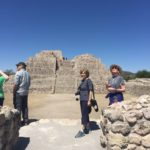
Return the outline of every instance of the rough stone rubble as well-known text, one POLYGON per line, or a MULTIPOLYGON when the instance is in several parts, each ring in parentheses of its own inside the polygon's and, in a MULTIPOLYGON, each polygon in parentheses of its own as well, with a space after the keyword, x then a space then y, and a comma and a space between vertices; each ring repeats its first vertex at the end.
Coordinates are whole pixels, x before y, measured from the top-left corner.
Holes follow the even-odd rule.
POLYGON ((103 114, 100 121, 101 127, 103 132, 101 132, 100 139, 101 145, 106 146, 108 150, 118 150, 122 149, 131 150, 143 150, 150 149, 150 96, 148 95, 143 95, 136 100, 134 101, 127 101, 119 103, 114 104, 110 106, 103 110, 103 114))
POLYGON ((17 110, 9 108, 10 107, 5 106, 4 107, 0 107, 0 150, 12 150, 14 146, 18 139, 19 133, 19 129, 20 121, 19 112, 17 110))

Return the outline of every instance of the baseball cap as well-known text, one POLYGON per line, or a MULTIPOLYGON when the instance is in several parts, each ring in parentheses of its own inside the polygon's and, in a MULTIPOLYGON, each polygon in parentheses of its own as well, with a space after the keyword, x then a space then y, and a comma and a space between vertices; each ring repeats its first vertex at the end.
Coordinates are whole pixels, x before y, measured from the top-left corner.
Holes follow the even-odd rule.
POLYGON ((20 63, 16 64, 17 67, 21 65, 24 67, 26 67, 26 64, 23 62, 18 62, 20 63))

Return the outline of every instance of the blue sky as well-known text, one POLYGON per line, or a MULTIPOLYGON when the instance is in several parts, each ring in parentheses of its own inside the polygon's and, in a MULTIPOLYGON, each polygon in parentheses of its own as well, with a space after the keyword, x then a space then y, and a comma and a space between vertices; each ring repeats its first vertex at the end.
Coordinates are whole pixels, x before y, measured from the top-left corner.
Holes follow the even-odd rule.
POLYGON ((150 65, 149 61, 150 53, 150 0, 0 0, 0 52, 1 56, 0 61, 0 69, 4 70, 7 69, 15 69, 15 64, 21 61, 25 61, 30 57, 43 50, 61 49, 65 57, 72 58, 77 55, 88 53, 92 54, 98 58, 100 58, 107 68, 114 63, 118 64, 125 70, 134 72, 145 69, 150 71, 150 65))

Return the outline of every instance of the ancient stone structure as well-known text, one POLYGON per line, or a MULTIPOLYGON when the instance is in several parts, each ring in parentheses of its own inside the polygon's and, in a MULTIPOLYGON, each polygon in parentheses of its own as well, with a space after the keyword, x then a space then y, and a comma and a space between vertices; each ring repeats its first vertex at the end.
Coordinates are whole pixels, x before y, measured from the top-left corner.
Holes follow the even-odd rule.
POLYGON ((104 110, 100 122, 102 129, 103 132, 101 132, 100 139, 102 145, 107 147, 108 150, 119 150, 123 149, 130 150, 146 150, 150 149, 150 96, 148 95, 143 95, 136 100, 134 101, 127 101, 111 105, 104 110))
MULTIPOLYGON (((106 92, 105 85, 110 75, 110 74, 109 70, 107 70, 100 60, 93 56, 88 54, 80 55, 75 57, 71 60, 68 60, 64 57, 63 56, 62 51, 58 50, 51 51, 49 50, 44 50, 32 57, 27 60, 27 69, 29 72, 31 76, 31 82, 30 93, 75 93, 76 90, 80 82, 80 74, 79 76, 80 69, 85 68, 89 69, 90 73, 90 77, 94 83, 95 89, 96 92, 99 93, 106 92)), ((126 84, 126 93, 128 93, 132 95, 139 96, 145 94, 149 94, 150 88, 150 79, 136 79, 134 80, 129 80, 126 84)), ((14 76, 11 76, 11 78, 6 84, 5 88, 5 92, 10 93, 12 93, 13 85, 13 80, 14 76)))
POLYGON ((27 69, 29 72, 31 76, 31 86, 30 91, 33 92, 39 92, 46 93, 44 92, 54 93, 54 89, 56 81, 56 77, 57 63, 57 59, 58 59, 62 60, 62 56, 60 51, 60 55, 58 51, 54 52, 56 53, 49 51, 44 51, 38 54, 34 57, 33 58, 29 58, 27 62, 27 69))
POLYGON ((131 94, 136 96, 140 96, 146 94, 150 94, 150 78, 136 78, 138 79, 130 80, 126 83, 126 91, 131 94))
MULTIPOLYGON (((27 63, 27 69, 29 72, 31 76, 31 83, 30 92, 41 93, 75 93, 79 84, 80 80, 80 76, 79 75, 80 69, 86 68, 89 69, 90 73, 90 77, 93 81, 95 86, 95 91, 100 93, 104 91, 105 91, 105 83, 107 80, 110 74, 109 72, 100 61, 100 60, 91 55, 87 54, 78 56, 71 60, 67 60, 63 57, 62 52, 58 50, 54 51, 50 51, 46 50, 41 52, 37 54, 33 57, 28 59, 26 63, 27 63)), ((6 92, 11 92, 12 90, 12 80, 9 80, 6 84, 6 92)))
POLYGON ((10 109, 9 107, 5 106, 4 107, 0 107, 0 150, 12 150, 14 146, 17 141, 19 134, 19 122, 20 120, 19 113, 18 111, 14 109, 10 109))

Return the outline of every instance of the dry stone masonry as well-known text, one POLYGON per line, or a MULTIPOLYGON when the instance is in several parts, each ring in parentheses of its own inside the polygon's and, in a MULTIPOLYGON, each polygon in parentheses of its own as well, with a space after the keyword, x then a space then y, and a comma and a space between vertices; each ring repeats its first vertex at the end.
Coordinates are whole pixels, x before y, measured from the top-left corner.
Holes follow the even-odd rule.
POLYGON ((20 120, 19 113, 17 110, 9 108, 10 107, 5 106, 4 107, 0 107, 0 150, 12 150, 14 146, 17 141, 19 134, 19 124, 20 120))
MULTIPOLYGON (((80 81, 80 77, 79 73, 81 69, 85 68, 89 70, 90 72, 90 77, 94 83, 96 93, 101 93, 106 92, 105 85, 105 84, 110 76, 110 72, 105 67, 101 61, 101 60, 91 55, 87 54, 80 55, 73 58, 73 59, 69 60, 64 57, 63 56, 62 51, 58 50, 44 50, 37 54, 33 57, 30 57, 27 61, 27 69, 29 72, 31 76, 31 82, 30 93, 75 93, 80 81)), ((134 80, 131 80, 126 83, 126 92, 133 95, 139 96, 145 94, 149 94, 150 88, 150 79, 138 79, 134 80)), ((11 76, 11 79, 6 83, 5 92, 7 92, 12 93, 13 85, 13 80, 14 76, 11 76)))
POLYGON ((136 100, 134 101, 127 101, 115 104, 109 106, 105 109, 103 111, 100 123, 102 128, 103 133, 102 131, 101 133, 100 138, 101 145, 106 146, 108 150, 119 150, 123 149, 128 150, 149 150, 150 148, 150 96, 148 95, 143 95, 136 100))
MULTIPOLYGON (((58 50, 53 51, 45 50, 28 59, 26 63, 27 63, 27 69, 29 72, 31 76, 31 83, 30 92, 37 93, 75 93, 80 81, 80 74, 79 76, 80 69, 87 68, 90 72, 90 77, 93 81, 95 86, 95 91, 100 93, 104 91, 105 91, 105 83, 107 80, 110 74, 108 70, 105 67, 100 60, 93 56, 88 54, 81 55, 77 56, 71 60, 69 60, 63 57, 62 52, 58 50)), ((6 84, 6 88, 5 91, 8 92, 12 92, 13 80, 9 80, 6 84)))
POLYGON ((132 94, 133 95, 140 96, 144 94, 150 94, 150 78, 136 78, 138 79, 130 80, 126 83, 126 86, 127 92, 132 94))

